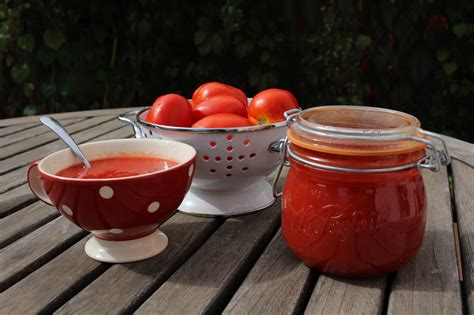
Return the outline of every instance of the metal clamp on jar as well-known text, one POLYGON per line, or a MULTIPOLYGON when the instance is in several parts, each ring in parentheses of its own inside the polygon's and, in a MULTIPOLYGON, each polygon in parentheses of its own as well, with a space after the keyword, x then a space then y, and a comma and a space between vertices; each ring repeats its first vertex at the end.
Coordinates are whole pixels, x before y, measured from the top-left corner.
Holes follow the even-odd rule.
POLYGON ((437 172, 442 166, 450 163, 450 157, 444 140, 431 132, 422 130, 418 119, 405 113, 386 109, 356 106, 324 106, 297 112, 287 112, 289 129, 287 138, 271 148, 282 153, 282 159, 273 187, 275 197, 282 195, 282 233, 290 249, 307 265, 324 272, 347 276, 364 276, 384 274, 396 270, 414 256, 421 246, 424 232, 426 215, 426 195, 420 170, 424 168, 437 172), (282 193, 276 192, 276 184, 284 165, 291 167, 282 193), (439 152, 431 138, 441 141, 443 149, 439 152))

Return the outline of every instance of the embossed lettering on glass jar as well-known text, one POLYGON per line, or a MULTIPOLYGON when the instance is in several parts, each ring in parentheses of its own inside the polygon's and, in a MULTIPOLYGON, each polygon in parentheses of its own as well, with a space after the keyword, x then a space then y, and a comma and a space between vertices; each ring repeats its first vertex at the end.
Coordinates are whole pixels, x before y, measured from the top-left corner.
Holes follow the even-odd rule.
POLYGON ((420 129, 420 122, 413 116, 400 112, 380 108, 353 106, 325 106, 310 109, 290 115, 288 137, 280 148, 285 157, 280 168, 289 163, 291 167, 285 183, 282 200, 282 233, 291 251, 307 265, 323 272, 352 277, 379 275, 396 270, 415 256, 422 244, 426 218, 426 196, 420 169, 424 167, 438 172, 441 165, 449 163, 449 154, 444 143, 444 151, 437 151, 429 136, 441 139, 434 134, 420 129))

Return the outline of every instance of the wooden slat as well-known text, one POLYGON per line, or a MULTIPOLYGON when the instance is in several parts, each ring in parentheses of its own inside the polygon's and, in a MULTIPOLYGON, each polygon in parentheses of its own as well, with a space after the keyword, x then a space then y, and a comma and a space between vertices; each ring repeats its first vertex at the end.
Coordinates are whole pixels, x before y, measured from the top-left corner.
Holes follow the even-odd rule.
POLYGON ((22 130, 24 130, 35 127, 35 126, 39 125, 39 121, 34 122, 29 123, 14 125, 15 126, 4 127, 0 129, 0 137, 4 137, 8 135, 14 134, 22 130))
MULTIPOLYGON (((51 131, 49 128, 43 125, 40 125, 33 128, 17 132, 8 136, 9 137, 4 137, 0 138, 0 147, 4 147, 8 145, 28 139, 51 131)), ((72 118, 68 119, 63 119, 59 122, 64 126, 66 126, 86 119, 84 118, 72 118)))
POLYGON ((225 314, 290 314, 299 313, 302 304, 302 300, 308 292, 312 291, 314 283, 310 278, 311 270, 296 258, 288 249, 279 230, 275 236, 231 300, 224 311, 225 314))
MULTIPOLYGON (((1 149, 0 154, 0 159, 5 161, 1 161, 2 164, 16 166, 16 157, 22 156, 18 153, 26 152, 23 155, 27 155, 32 149, 54 141, 56 143, 59 141, 57 135, 52 132, 49 132, 36 136, 32 134, 29 139, 12 144, 1 149)), ((101 116, 77 122, 67 126, 64 128, 71 134, 73 134, 102 124, 115 118, 115 116, 101 116)), ((2 173, 4 171, 2 166, 2 173)))
POLYGON ((458 159, 466 163, 472 167, 474 167, 474 144, 447 136, 440 135, 447 143, 450 154, 456 159, 458 159))
MULTIPOLYGON (((48 115, 53 117, 57 119, 75 118, 86 117, 92 117, 108 115, 116 115, 136 109, 138 109, 141 107, 130 107, 128 108, 120 108, 100 110, 91 110, 72 112, 49 114, 48 115)), ((0 127, 11 126, 21 124, 33 123, 37 122, 42 115, 35 115, 37 116, 32 116, 13 118, 0 120, 0 127)))
POLYGON ((0 194, 2 194, 27 182, 26 177, 26 175, 29 165, 17 169, 8 173, 1 175, 0 182, 0 194))
POLYGON ((413 260, 396 273, 389 299, 388 314, 462 314, 462 304, 453 233, 453 224, 451 211, 450 196, 446 169, 444 166, 438 174, 427 171, 423 173, 428 199, 427 218, 425 236, 421 250, 413 260))
MULTIPOLYGON (((113 266, 58 310, 58 314, 102 314, 106 313, 115 314, 130 313, 130 308, 135 308, 145 299, 179 267, 209 236, 219 225, 219 220, 210 218, 194 217, 178 213, 159 228, 168 236, 170 242, 166 250, 156 257, 140 262, 113 266), (101 303, 90 303, 100 295, 101 303)), ((81 255, 77 255, 77 260, 88 259, 81 255)), ((57 273, 52 269, 53 278, 57 273)), ((47 285, 47 281, 41 280, 47 285)), ((35 286, 31 283, 29 287, 35 286)))
POLYGON ((55 208, 38 201, 5 218, 0 219, 0 248, 4 247, 15 240, 27 234, 38 227, 52 220, 60 215, 60 214, 55 208))
MULTIPOLYGON (((26 172, 29 166, 25 166, 15 170, 3 175, 0 180, 0 194, 1 194, 11 189, 19 186, 26 183, 26 172)), ((98 141, 113 139, 129 138, 133 136, 133 132, 131 128, 124 125, 123 127, 115 130, 111 132, 95 138, 87 140, 98 141)), ((84 143, 83 141, 78 143, 84 143)))
MULTIPOLYGON (((0 175, 20 167, 28 164, 49 154, 65 148, 66 146, 60 139, 33 149, 4 160, 0 162, 0 175)), ((115 130, 124 126, 120 121, 113 119, 113 120, 105 122, 97 126, 89 128, 78 133, 74 134, 74 139, 79 143, 85 142, 98 136, 115 130)), ((98 119, 104 119, 104 115, 97 118, 98 119)), ((90 119, 96 121, 95 118, 90 119)))
POLYGON ((383 300, 386 283, 386 277, 381 277, 362 279, 349 279, 335 278, 322 275, 319 278, 306 309, 304 314, 380 314, 383 307, 383 300))
POLYGON ((19 240, 0 250, 0 290, 3 290, 42 265, 87 234, 87 233, 71 223, 63 217, 60 217, 27 235, 19 240))
POLYGON ((37 198, 32 194, 32 193, 27 184, 17 187, 2 194, 0 194, 0 218, 1 218, 15 211, 18 207, 33 201, 37 198))
POLYGON ((453 160, 452 166, 454 185, 454 194, 458 219, 458 223, 460 235, 461 245, 462 260, 464 275, 464 286, 467 302, 468 310, 470 314, 474 314, 474 298, 473 294, 474 282, 474 204, 474 170, 459 162, 453 160))
POLYGON ((138 314, 158 313, 163 314, 215 313, 224 309, 227 303, 250 267, 273 235, 279 223, 280 211, 279 201, 273 207, 256 213, 228 219, 192 257, 169 279, 137 310, 138 314))
MULTIPOLYGON (((15 285, 0 295, 0 314, 36 314, 42 311, 44 313, 50 313, 49 309, 54 307, 55 305, 64 303, 64 299, 78 290, 105 270, 109 266, 90 259, 79 259, 84 255, 84 246, 87 238, 84 239, 73 245, 66 253, 57 257, 44 266, 15 285)), ((97 295, 90 303, 100 303, 97 295)))

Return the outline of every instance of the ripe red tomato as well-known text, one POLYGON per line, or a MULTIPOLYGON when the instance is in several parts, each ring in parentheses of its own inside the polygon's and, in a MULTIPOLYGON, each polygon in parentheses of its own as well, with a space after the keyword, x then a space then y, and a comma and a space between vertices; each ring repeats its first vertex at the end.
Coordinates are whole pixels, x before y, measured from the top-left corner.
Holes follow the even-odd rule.
POLYGON ((218 82, 210 82, 204 84, 197 88, 193 94, 192 99, 194 106, 202 101, 214 96, 219 95, 227 95, 232 96, 236 98, 242 102, 247 107, 247 98, 245 94, 242 90, 226 84, 218 82))
POLYGON ((298 102, 292 93, 285 90, 272 88, 274 89, 269 89, 259 92, 252 100, 248 108, 248 117, 251 122, 256 125, 260 125, 278 122, 285 121, 284 112, 291 109, 295 109, 299 108, 298 102))
POLYGON ((222 113, 231 113, 245 117, 247 117, 247 109, 245 105, 240 101, 233 96, 225 95, 216 95, 201 101, 193 106, 193 112, 194 120, 197 121, 207 116, 222 113))
POLYGON ((163 125, 181 127, 190 127, 193 123, 193 114, 191 105, 187 99, 180 95, 176 94, 169 94, 161 96, 156 99, 148 113, 146 119, 147 122, 163 125))
POLYGON ((191 128, 228 128, 237 127, 252 126, 251 122, 246 118, 239 115, 234 114, 230 113, 219 113, 221 114, 216 114, 205 117, 193 124, 191 128))

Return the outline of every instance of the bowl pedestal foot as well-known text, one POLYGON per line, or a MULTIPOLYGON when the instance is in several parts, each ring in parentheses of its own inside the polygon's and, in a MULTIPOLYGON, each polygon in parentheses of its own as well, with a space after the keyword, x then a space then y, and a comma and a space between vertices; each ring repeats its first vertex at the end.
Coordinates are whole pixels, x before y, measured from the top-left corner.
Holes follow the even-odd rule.
POLYGON ((263 179, 254 184, 241 189, 223 190, 202 190, 191 187, 188 193, 178 209, 182 212, 187 214, 205 216, 227 216, 238 215, 257 211, 266 208, 275 202, 272 192, 272 186, 263 179))
POLYGON ((85 251, 88 256, 98 261, 110 263, 125 263, 143 260, 157 255, 163 251, 168 245, 168 238, 164 233, 157 229, 156 231, 144 237, 138 239, 122 241, 110 241, 97 238, 93 236, 86 242, 85 251))

